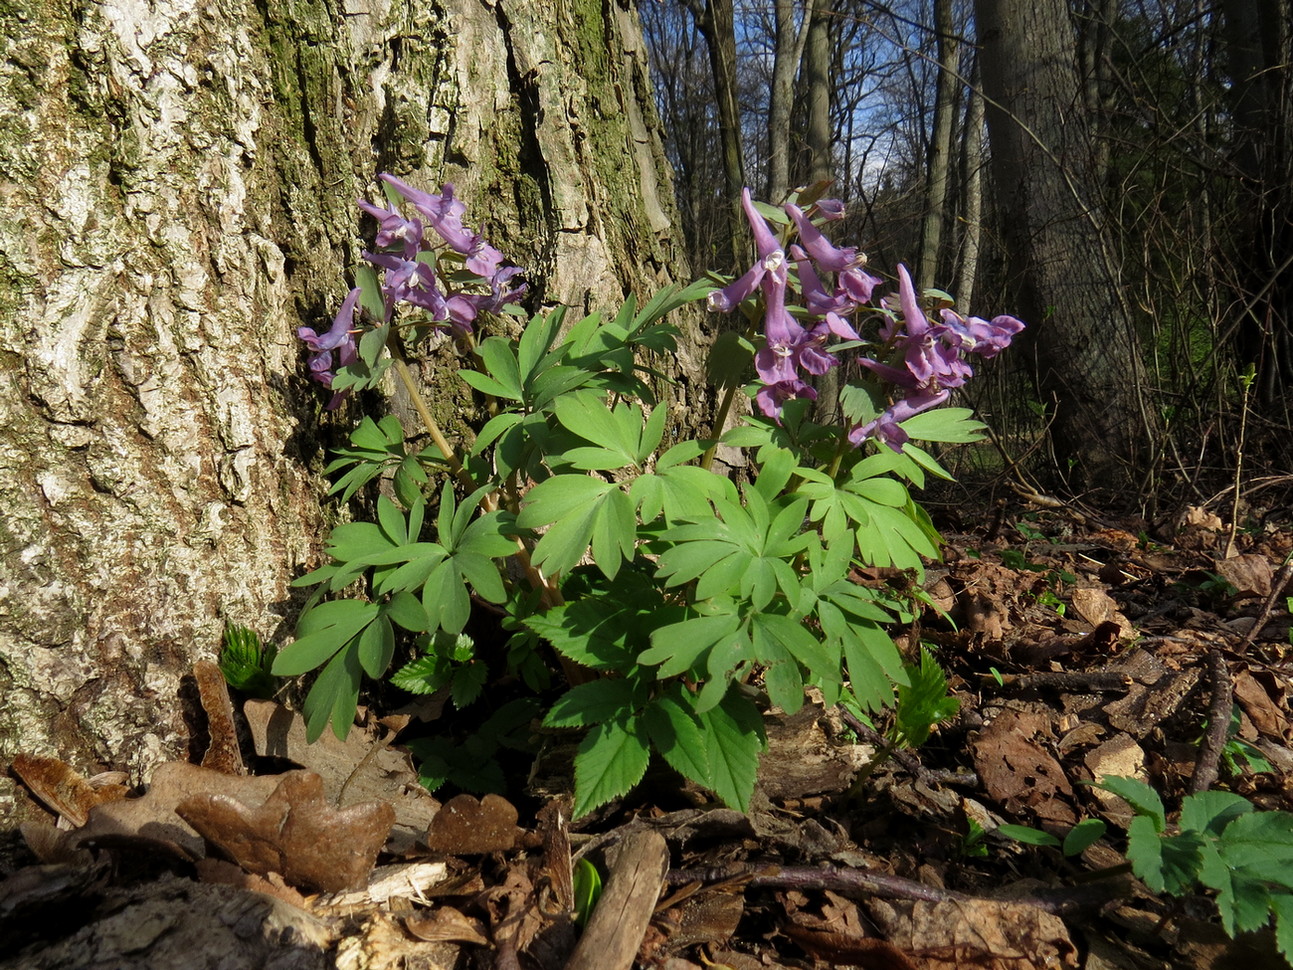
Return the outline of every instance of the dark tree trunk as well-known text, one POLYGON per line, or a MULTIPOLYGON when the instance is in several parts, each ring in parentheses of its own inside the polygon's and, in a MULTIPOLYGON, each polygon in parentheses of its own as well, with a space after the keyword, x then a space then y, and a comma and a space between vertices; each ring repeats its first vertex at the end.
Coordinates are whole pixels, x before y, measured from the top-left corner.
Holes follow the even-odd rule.
POLYGON ((1092 178, 1095 172, 1075 55, 1075 39, 1065 0, 1039 0, 1025 5, 996 0, 975 2, 995 187, 1004 225, 1011 283, 1018 303, 1010 309, 1029 324, 1021 348, 1030 353, 1041 400, 1053 413, 1051 436, 1060 472, 1073 488, 1136 494, 1152 467, 1155 431, 1136 334, 1104 228, 1104 216, 1092 178))

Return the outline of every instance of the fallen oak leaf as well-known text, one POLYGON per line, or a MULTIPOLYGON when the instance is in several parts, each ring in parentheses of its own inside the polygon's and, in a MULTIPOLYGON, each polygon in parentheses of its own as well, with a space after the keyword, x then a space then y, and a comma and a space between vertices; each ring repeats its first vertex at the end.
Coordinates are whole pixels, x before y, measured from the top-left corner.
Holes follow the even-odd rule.
POLYGON ((207 794, 190 798, 178 805, 175 812, 204 837, 247 871, 263 875, 275 871, 293 885, 333 892, 360 886, 371 871, 395 821, 394 808, 386 801, 365 802, 338 810, 324 798, 322 778, 310 771, 291 771, 283 774, 276 788, 262 806, 251 808, 226 795, 207 794))
POLYGON ((91 808, 99 804, 124 798, 128 790, 127 786, 118 784, 94 785, 69 765, 57 758, 19 754, 14 757, 11 766, 12 770, 38 799, 57 814, 67 818, 75 827, 84 825, 91 808))
POLYGON ((428 847, 435 851, 451 854, 480 854, 513 849, 523 833, 517 824, 519 812, 510 802, 496 794, 487 794, 479 801, 469 794, 460 794, 445 803, 431 821, 426 838, 428 847))

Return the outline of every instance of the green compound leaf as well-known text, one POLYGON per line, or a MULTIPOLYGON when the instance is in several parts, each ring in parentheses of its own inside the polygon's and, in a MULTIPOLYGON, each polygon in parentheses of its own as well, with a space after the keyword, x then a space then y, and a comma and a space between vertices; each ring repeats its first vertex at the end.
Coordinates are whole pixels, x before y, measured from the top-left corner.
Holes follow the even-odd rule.
POLYGON ((1148 785, 1135 779, 1116 776, 1103 776, 1096 786, 1123 798, 1139 816, 1147 818, 1151 822, 1154 833, 1164 832, 1166 825, 1165 809, 1157 792, 1148 785))
POLYGON ((305 699, 303 714, 307 730, 307 740, 312 743, 319 738, 330 720, 335 736, 341 740, 345 740, 357 709, 358 695, 363 673, 357 650, 351 645, 333 657, 316 679, 305 699))
POLYGON ((720 703, 698 716, 702 729, 711 788, 728 806, 748 813, 757 773, 759 755, 766 747, 761 715, 753 703, 734 690, 728 690, 720 703))
POLYGON ((573 817, 578 818, 631 790, 643 777, 649 762, 649 746, 641 720, 622 713, 616 720, 602 722, 593 727, 581 743, 575 758, 575 798, 573 817))
POLYGON ((915 440, 960 443, 979 441, 986 426, 973 418, 973 411, 965 408, 940 408, 918 414, 901 423, 901 427, 915 440))
POLYGON ((1210 790, 1190 795, 1183 799, 1179 821, 1182 829, 1208 833, 1213 836, 1219 836, 1230 823, 1240 816, 1253 812, 1253 804, 1238 794, 1222 791, 1210 790))
POLYGON ((1002 824, 996 828, 996 832, 1001 835, 1023 844, 1048 847, 1057 847, 1061 846, 1061 840, 1055 836, 1042 830, 1027 826, 1012 824, 1002 824))
POLYGON ((1068 857, 1079 855, 1101 838, 1107 830, 1107 824, 1101 819, 1086 819, 1073 827, 1066 835, 1062 847, 1063 854, 1068 857))
POLYGON ((575 686, 557 699, 543 721, 544 726, 552 728, 585 727, 613 719, 637 707, 636 686, 631 681, 623 679, 603 679, 575 686))
POLYGON ((338 600, 319 604, 305 613, 298 624, 296 641, 283 648, 273 662, 272 671, 275 676, 297 676, 323 664, 377 617, 379 608, 376 604, 355 600, 338 600))
MULTIPOLYGON (((580 475, 556 475, 534 487, 526 496, 526 504, 517 519, 517 525, 522 529, 536 528, 552 523, 536 546, 532 558, 550 574, 569 572, 582 558, 594 537, 594 532, 611 528, 619 521, 618 514, 607 516, 602 510, 602 504, 610 491, 620 491, 615 484, 580 475)), ((603 535, 603 554, 608 555, 613 548, 622 548, 617 532, 608 541, 603 535)), ((609 568, 608 576, 613 576, 618 563, 612 567, 609 560, 605 564, 599 563, 604 572, 609 568)))
POLYGON ((394 653, 394 630, 389 620, 385 615, 380 615, 365 628, 358 638, 357 649, 361 665, 367 675, 377 680, 386 672, 394 653))
POLYGON ((666 694, 657 697, 643 713, 643 720, 653 747, 661 754, 669 765, 685 777, 713 790, 715 786, 706 755, 706 746, 701 729, 701 723, 691 704, 691 696, 676 682, 666 694))
POLYGON ((906 669, 910 684, 898 687, 898 702, 893 729, 893 738, 905 746, 915 748, 924 744, 935 725, 955 715, 959 708, 959 700, 948 695, 947 678, 930 652, 922 646, 919 665, 908 665, 906 669))

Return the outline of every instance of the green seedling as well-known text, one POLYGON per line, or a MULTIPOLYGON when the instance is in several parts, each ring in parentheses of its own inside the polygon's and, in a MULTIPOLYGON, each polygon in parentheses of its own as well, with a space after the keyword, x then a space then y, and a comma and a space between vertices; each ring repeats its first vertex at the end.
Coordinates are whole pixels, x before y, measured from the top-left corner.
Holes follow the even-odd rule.
POLYGON ((225 627, 218 666, 226 681, 231 687, 253 697, 268 698, 275 693, 279 680, 270 672, 277 652, 275 645, 264 645, 256 632, 248 628, 230 624, 225 627))
POLYGON ((586 858, 580 858, 575 864, 573 870, 573 880, 576 926, 585 927, 602 894, 603 889, 600 871, 586 858))

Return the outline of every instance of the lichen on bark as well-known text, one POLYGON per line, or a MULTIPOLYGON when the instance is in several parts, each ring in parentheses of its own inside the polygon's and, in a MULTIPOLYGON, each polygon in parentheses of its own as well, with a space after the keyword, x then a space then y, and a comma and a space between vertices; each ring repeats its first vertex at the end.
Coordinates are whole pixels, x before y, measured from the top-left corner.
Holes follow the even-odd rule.
MULTIPOLYGON (((321 413, 322 394, 306 382, 297 326, 324 324, 345 292, 362 244, 353 201, 374 191, 379 166, 431 187, 453 180, 482 229, 530 272, 537 295, 578 306, 612 303, 678 278, 667 169, 652 144, 651 113, 632 39, 633 13, 614 2, 344 0, 156 0, 146 5, 129 0, 0 2, 0 114, 7 118, 0 156, 0 480, 0 762, 19 751, 60 755, 84 769, 111 764, 142 778, 158 761, 182 755, 187 743, 180 683, 195 658, 214 656, 225 620, 250 625, 269 638, 289 636, 296 609, 287 583, 318 562, 325 525, 320 467, 357 412, 321 413), (639 201, 654 180, 655 210, 639 201), (635 101, 645 127, 626 122, 635 101)), ((460 417, 462 396, 446 356, 425 369, 435 408, 450 422, 460 417)), ((0 814, 14 824, 13 788, 0 782, 0 814)))

